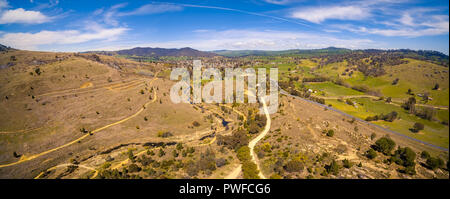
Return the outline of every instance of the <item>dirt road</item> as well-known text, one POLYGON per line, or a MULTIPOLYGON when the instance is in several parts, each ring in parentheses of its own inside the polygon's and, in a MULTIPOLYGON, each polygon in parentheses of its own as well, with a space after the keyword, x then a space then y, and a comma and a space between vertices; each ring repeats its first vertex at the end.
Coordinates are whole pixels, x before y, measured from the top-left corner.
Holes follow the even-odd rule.
POLYGON ((263 109, 266 116, 266 125, 264 129, 257 137, 250 141, 248 146, 250 149, 250 154, 252 158, 252 162, 253 160, 257 166, 258 170, 259 170, 259 174, 258 174, 261 179, 266 179, 266 178, 263 173, 262 173, 258 163, 258 159, 254 151, 254 148, 259 141, 266 136, 270 129, 271 125, 271 120, 270 115, 268 111, 267 105, 263 96, 262 98, 261 96, 260 101, 261 101, 263 105, 263 109))

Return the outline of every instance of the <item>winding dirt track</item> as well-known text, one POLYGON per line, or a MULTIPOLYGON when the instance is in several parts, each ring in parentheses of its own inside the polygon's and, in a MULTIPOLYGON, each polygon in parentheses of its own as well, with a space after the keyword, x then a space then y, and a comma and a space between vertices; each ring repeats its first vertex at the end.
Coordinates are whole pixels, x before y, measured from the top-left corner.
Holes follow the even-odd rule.
MULTIPOLYGON (((98 174, 98 170, 94 169, 94 168, 83 165, 67 163, 68 164, 61 164, 48 169, 46 171, 54 170, 60 167, 62 167, 75 166, 79 168, 83 168, 88 170, 95 171, 94 175, 90 178, 92 179, 95 178, 98 174)), ((45 172, 42 172, 33 179, 39 179, 44 173, 45 172)))
MULTIPOLYGON (((267 179, 261 171, 258 161, 258 159, 254 151, 254 148, 259 141, 266 136, 270 129, 271 125, 271 120, 270 115, 268 111, 267 105, 265 101, 264 97, 260 97, 260 100, 263 106, 263 109, 266 116, 266 125, 263 131, 255 138, 249 142, 248 146, 250 149, 250 154, 252 158, 252 160, 257 166, 257 168, 259 172, 258 174, 261 179, 267 179)), ((240 163, 239 166, 235 168, 232 172, 225 177, 225 179, 236 179, 239 175, 240 174, 242 169, 242 165, 240 163)), ((253 95, 254 97, 254 94, 246 90, 247 95, 253 95)))
POLYGON ((259 174, 258 174, 261 179, 266 179, 259 166, 258 159, 254 151, 254 148, 259 141, 266 136, 270 129, 271 125, 271 120, 266 103, 264 97, 261 97, 260 100, 262 102, 265 115, 266 115, 266 125, 263 131, 255 138, 249 142, 248 146, 250 149, 250 154, 252 158, 252 162, 253 160, 257 166, 258 170, 259 170, 259 174))
MULTIPOLYGON (((118 121, 99 128, 92 131, 83 136, 82 136, 77 139, 63 145, 43 152, 29 156, 27 156, 23 155, 21 159, 18 161, 11 163, 0 165, 0 168, 7 167, 19 164, 39 157, 58 150, 67 147, 76 143, 88 137, 92 134, 94 134, 105 129, 122 123, 139 115, 147 106, 148 105, 156 101, 157 97, 156 92, 155 90, 153 100, 148 102, 140 109, 134 114, 128 117, 118 121)), ((154 81, 158 79, 156 76, 154 79, 150 81, 149 85, 151 85, 154 81)))

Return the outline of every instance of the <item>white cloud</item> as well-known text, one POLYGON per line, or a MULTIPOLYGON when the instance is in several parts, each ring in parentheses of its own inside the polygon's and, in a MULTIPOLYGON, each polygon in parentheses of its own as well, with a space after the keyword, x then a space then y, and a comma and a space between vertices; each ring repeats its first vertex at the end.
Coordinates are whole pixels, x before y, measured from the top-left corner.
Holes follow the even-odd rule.
POLYGON ((7 10, 1 13, 0 20, 0 24, 22 23, 27 24, 39 24, 47 22, 51 20, 51 18, 46 16, 40 12, 38 11, 29 11, 25 10, 22 8, 18 8, 14 10, 7 10))
POLYGON ((115 40, 128 29, 124 28, 116 28, 106 29, 96 29, 96 31, 82 32, 78 30, 49 31, 44 30, 36 33, 9 33, 3 34, 0 38, 0 43, 20 49, 32 50, 36 50, 41 45, 65 45, 82 43, 97 40, 102 40, 111 41, 115 40))
POLYGON ((294 18, 301 19, 315 23, 320 23, 328 19, 351 20, 361 20, 366 18, 370 16, 370 12, 366 8, 362 7, 354 6, 333 6, 331 7, 317 7, 303 8, 297 9, 291 13, 291 17, 294 18))

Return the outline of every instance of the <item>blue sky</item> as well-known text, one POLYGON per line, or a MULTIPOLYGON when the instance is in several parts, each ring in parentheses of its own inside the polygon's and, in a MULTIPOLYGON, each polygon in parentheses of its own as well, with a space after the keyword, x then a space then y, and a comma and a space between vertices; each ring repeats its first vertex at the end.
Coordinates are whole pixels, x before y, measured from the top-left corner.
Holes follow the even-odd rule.
POLYGON ((115 50, 140 46, 171 48, 190 47, 202 50, 218 50, 222 49, 237 50, 249 49, 266 50, 307 49, 325 48, 331 46, 355 49, 375 48, 380 49, 396 49, 401 48, 435 50, 449 54, 449 8, 448 1, 421 0, 373 0, 369 1, 353 0, 336 1, 330 0, 309 1, 303 0, 249 0, 237 1, 223 0, 156 1, 76 0, 0 0, 0 43, 16 48, 30 50, 59 51, 115 50))

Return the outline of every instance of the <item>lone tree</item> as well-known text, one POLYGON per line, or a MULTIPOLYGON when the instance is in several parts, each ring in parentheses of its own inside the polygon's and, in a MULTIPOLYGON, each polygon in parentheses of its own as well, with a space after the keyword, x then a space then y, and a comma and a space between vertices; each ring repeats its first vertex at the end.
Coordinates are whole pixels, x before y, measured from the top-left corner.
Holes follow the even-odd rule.
POLYGON ((386 99, 386 103, 391 103, 392 102, 392 98, 391 97, 387 97, 386 99))
POLYGON ((433 88, 433 90, 438 90, 439 88, 439 84, 437 82, 433 88))
POLYGON ((41 74, 41 72, 40 68, 36 68, 35 71, 36 74, 39 75, 41 74))
POLYGON ((399 79, 400 78, 396 78, 392 83, 392 85, 396 85, 398 83, 399 79))
POLYGON ((416 101, 415 97, 410 97, 407 102, 406 101, 403 105, 402 103, 402 108, 404 108, 404 109, 409 111, 409 113, 415 113, 415 107, 416 101))
POLYGON ((417 122, 416 122, 411 130, 414 132, 417 132, 415 133, 419 132, 419 131, 424 129, 424 124, 417 122))
POLYGON ((411 89, 409 88, 407 92, 407 94, 412 95, 413 94, 411 89))

